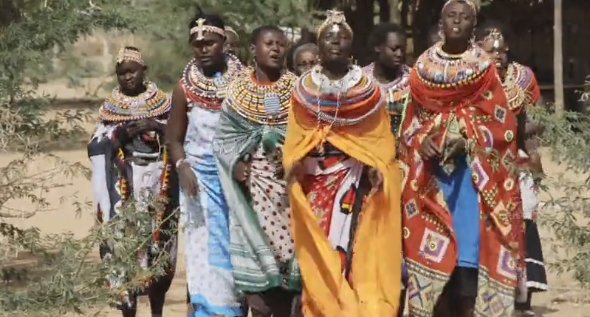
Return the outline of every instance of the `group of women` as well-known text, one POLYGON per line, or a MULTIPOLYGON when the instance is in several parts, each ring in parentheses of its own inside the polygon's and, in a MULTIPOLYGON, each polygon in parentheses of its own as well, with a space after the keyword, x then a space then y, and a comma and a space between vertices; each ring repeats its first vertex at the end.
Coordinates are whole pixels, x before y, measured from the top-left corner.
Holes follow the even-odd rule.
MULTIPOLYGON (((517 308, 529 317, 531 292, 547 288, 538 235, 534 222, 537 207, 536 180, 530 176, 541 169, 534 139, 540 128, 527 121, 526 108, 535 104, 540 92, 530 69, 507 59, 506 32, 492 24, 475 29, 479 8, 469 0, 448 0, 442 10, 437 41, 418 58, 413 68, 404 65, 405 33, 396 24, 377 25, 370 39, 376 61, 363 69, 351 63, 352 31, 341 11, 330 11, 317 31, 317 43, 300 46, 293 51, 293 73, 284 68, 288 41, 278 26, 262 26, 252 32, 249 44, 254 66, 246 67, 231 53, 236 48, 237 34, 216 15, 199 14, 189 25, 188 41, 194 53, 170 97, 144 78, 146 67, 137 48, 123 48, 115 66, 119 84, 100 109, 100 124, 89 145, 99 220, 108 221, 130 203, 153 214, 154 239, 137 256, 146 268, 167 251, 167 275, 148 278, 140 290, 149 295, 153 316, 161 316, 164 299, 175 269, 176 235, 158 235, 160 226, 171 227, 178 221, 173 212, 178 205, 185 243, 189 317, 246 316, 249 310, 255 316, 357 317, 401 316, 407 300, 410 316, 512 317, 516 298, 522 301, 517 308)), ((124 316, 135 316, 137 291, 124 293, 119 304, 124 316)), ((108 279, 113 287, 121 284, 128 276, 116 274, 108 279)), ((100 252, 105 261, 117 249, 105 244, 100 252)))

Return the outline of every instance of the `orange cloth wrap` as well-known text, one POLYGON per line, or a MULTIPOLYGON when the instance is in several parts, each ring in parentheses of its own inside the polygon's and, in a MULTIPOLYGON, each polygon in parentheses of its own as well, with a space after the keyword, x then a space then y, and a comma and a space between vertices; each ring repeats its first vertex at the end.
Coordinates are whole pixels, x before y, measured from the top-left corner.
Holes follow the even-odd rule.
MULTIPOLYGON (((292 217, 292 231, 297 256, 303 278, 303 308, 305 317, 391 317, 397 314, 401 289, 401 226, 400 199, 401 173, 395 157, 395 141, 390 129, 389 117, 384 106, 375 114, 352 126, 335 127, 318 127, 317 122, 297 99, 293 96, 283 153, 283 161, 286 171, 290 171, 296 162, 301 160, 325 139, 321 137, 326 134, 325 141, 365 164, 375 168, 383 175, 383 189, 367 199, 361 212, 355 238, 353 262, 352 288, 341 272, 341 261, 338 252, 334 250, 324 232, 319 225, 300 183, 293 177, 287 188, 290 198, 292 217)), ((366 101, 375 102, 373 97, 366 101)))

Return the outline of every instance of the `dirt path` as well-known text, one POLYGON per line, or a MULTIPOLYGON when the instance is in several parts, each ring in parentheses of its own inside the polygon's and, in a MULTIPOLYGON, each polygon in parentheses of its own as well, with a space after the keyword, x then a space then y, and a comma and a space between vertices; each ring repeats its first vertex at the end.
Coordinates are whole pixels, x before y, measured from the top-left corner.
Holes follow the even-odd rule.
MULTIPOLYGON (((84 178, 76 178, 71 180, 71 184, 50 193, 53 209, 36 215, 28 220, 15 220, 20 226, 35 226, 45 233, 56 233, 70 231, 79 236, 85 235, 93 224, 93 218, 90 210, 86 210, 78 218, 72 206, 65 204, 60 205, 58 197, 76 194, 79 201, 88 201, 92 200, 90 182, 84 178)), ((580 292, 569 276, 556 276, 552 271, 549 276, 550 292, 536 295, 533 301, 538 316, 555 317, 590 317, 590 305, 584 304, 577 304, 571 301, 580 296, 580 292)), ((181 241, 180 253, 179 257, 180 261, 175 280, 169 293, 164 316, 185 316, 185 269, 183 252, 184 248, 181 241)), ((56 154, 73 162, 81 162, 88 166, 86 150, 82 148, 74 151, 57 152, 56 154)), ((549 175, 556 174, 564 169, 545 159, 545 168, 549 175)), ((144 298, 141 303, 139 317, 150 317, 148 305, 144 298)), ((18 156, 13 154, 0 155, 0 164, 6 164, 18 156)), ((550 259, 554 257, 549 247, 545 246, 546 257, 550 259)), ((109 310, 108 317, 120 316, 117 311, 109 310)), ((18 207, 25 209, 34 207, 20 202, 18 207)), ((47 161, 38 161, 38 167, 47 167, 47 161)), ((547 238, 550 233, 543 229, 541 234, 547 238)), ((89 124, 89 128, 93 126, 89 124)))

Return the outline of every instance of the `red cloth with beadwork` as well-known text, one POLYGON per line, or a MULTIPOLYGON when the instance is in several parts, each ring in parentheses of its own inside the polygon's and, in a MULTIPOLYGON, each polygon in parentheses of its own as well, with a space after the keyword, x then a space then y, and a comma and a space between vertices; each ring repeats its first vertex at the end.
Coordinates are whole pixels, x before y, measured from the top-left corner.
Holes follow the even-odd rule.
POLYGON ((480 257, 478 297, 475 312, 476 316, 506 316, 511 309, 505 306, 512 300, 517 278, 516 259, 522 239, 522 218, 518 177, 514 164, 517 157, 516 132, 516 117, 508 110, 507 99, 494 67, 490 66, 480 76, 457 87, 435 87, 420 78, 415 67, 410 74, 410 84, 412 95, 401 129, 400 157, 404 179, 402 196, 403 248, 409 271, 408 293, 411 311, 420 314, 430 314, 457 264, 457 242, 453 232, 452 218, 436 180, 433 162, 424 161, 421 156, 421 143, 432 130, 438 136, 433 139, 442 151, 449 122, 454 119, 462 127, 461 132, 467 140, 467 152, 474 185, 479 197, 480 205, 480 257))

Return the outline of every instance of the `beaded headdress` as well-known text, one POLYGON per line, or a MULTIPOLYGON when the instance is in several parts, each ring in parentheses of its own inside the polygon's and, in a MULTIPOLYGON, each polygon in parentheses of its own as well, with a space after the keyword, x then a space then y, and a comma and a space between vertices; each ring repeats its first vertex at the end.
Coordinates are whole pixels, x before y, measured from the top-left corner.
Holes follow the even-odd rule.
POLYGON ((504 38, 502 34, 499 30, 494 28, 495 29, 491 29, 489 34, 484 38, 484 41, 489 40, 493 40, 493 47, 494 49, 498 49, 500 46, 500 40, 501 42, 504 38))
POLYGON ((196 21, 197 25, 194 27, 190 29, 189 33, 192 37, 193 34, 197 34, 196 40, 203 40, 204 38, 204 32, 209 32, 218 34, 222 36, 225 36, 225 30, 221 28, 214 26, 209 25, 205 25, 206 19, 202 18, 196 21))
POLYGON ((145 63, 140 52, 138 50, 127 47, 123 47, 118 53, 116 63, 118 64, 122 63, 126 61, 132 61, 137 63, 145 67, 145 63))
POLYGON ((239 37, 238 33, 231 27, 227 26, 225 28, 225 34, 229 33, 233 33, 238 39, 239 37))
POLYGON ((459 2, 467 4, 472 10, 474 15, 476 15, 479 13, 480 7, 480 1, 476 0, 447 0, 443 6, 441 10, 441 12, 450 4, 454 2, 459 2))
POLYGON ((319 37, 322 32, 330 26, 331 30, 337 31, 343 28, 348 31, 352 36, 353 32, 352 29, 346 21, 344 13, 345 12, 333 10, 328 10, 326 14, 326 19, 317 29, 317 36, 319 37))

